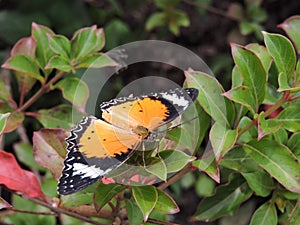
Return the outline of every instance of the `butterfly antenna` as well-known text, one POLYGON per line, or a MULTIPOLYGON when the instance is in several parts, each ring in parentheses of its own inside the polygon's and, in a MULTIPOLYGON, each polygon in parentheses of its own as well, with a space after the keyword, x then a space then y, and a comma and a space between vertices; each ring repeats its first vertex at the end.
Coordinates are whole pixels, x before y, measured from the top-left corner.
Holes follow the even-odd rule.
POLYGON ((178 124, 170 127, 164 130, 158 131, 158 133, 162 133, 170 131, 174 129, 183 125, 184 124, 189 123, 194 120, 198 118, 198 116, 195 117, 191 119, 178 124))

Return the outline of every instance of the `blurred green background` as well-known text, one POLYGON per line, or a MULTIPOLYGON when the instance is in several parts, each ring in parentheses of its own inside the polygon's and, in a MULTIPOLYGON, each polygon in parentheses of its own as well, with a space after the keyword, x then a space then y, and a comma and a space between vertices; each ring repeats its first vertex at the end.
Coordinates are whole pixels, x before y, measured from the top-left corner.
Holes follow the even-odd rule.
MULTIPOLYGON (((230 77, 232 62, 229 42, 244 44, 261 41, 261 30, 283 33, 277 25, 290 16, 297 14, 300 10, 300 2, 296 0, 281 1, 277 0, 242 0, 238 1, 222 0, 149 0, 145 1, 135 0, 120 1, 116 0, 29 0, 1 0, 0 5, 0 59, 2 64, 8 56, 9 50, 20 38, 30 35, 31 23, 35 22, 49 27, 57 33, 71 37, 77 29, 95 24, 104 28, 106 39, 105 50, 109 50, 119 45, 137 40, 155 39, 169 41, 183 46, 191 50, 201 57, 211 68, 220 82, 227 88, 230 84, 230 77)), ((134 65, 126 70, 127 75, 112 82, 117 90, 130 80, 149 74, 164 76, 180 84, 183 80, 183 75, 171 67, 158 67, 153 65, 145 66, 134 65)))

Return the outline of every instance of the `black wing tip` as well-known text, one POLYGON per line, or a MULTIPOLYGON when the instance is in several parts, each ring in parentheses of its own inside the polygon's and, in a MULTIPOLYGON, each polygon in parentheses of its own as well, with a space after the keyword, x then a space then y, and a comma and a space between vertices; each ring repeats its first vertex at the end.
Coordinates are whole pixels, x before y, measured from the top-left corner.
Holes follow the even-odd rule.
POLYGON ((69 195, 80 191, 87 188, 88 187, 101 179, 104 176, 99 176, 99 177, 91 179, 86 180, 79 183, 69 184, 68 183, 67 179, 60 178, 60 179, 57 185, 57 193, 60 195, 69 195), (64 185, 63 182, 66 181, 66 182, 64 185))
POLYGON ((195 101, 197 99, 199 92, 199 90, 195 88, 184 88, 184 89, 188 95, 189 95, 192 101, 195 101))

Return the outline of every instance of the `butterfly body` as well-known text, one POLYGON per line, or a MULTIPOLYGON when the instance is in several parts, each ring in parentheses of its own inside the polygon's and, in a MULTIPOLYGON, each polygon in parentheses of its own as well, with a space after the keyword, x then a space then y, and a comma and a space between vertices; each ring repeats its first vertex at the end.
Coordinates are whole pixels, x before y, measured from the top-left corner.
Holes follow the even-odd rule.
POLYGON ((100 105, 102 112, 102 118, 98 119, 92 116, 85 117, 71 130, 70 135, 66 140, 68 153, 64 163, 64 167, 58 185, 58 193, 64 195, 73 193, 85 188, 103 177, 126 161, 135 150, 142 144, 144 140, 150 139, 153 133, 160 127, 169 123, 180 115, 191 105, 198 95, 198 90, 191 88, 185 89, 177 88, 165 92, 153 93, 135 97, 124 97, 105 102, 100 105))

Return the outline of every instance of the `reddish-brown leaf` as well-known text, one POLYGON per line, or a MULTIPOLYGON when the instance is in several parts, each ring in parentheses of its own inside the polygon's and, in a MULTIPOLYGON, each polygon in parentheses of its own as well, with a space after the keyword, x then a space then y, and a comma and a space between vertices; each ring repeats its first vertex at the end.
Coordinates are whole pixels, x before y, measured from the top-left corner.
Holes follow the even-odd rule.
POLYGON ((66 132, 64 129, 60 129, 42 129, 36 132, 34 132, 33 139, 34 157, 36 162, 41 166, 49 169, 55 179, 59 179, 63 166, 63 162, 66 152, 66 145, 64 140, 66 136, 66 132))
POLYGON ((2 198, 0 196, 0 209, 11 208, 12 206, 2 198))
POLYGON ((29 37, 23 38, 16 43, 11 51, 11 56, 16 55, 23 54, 28 56, 32 58, 36 58, 35 57, 36 46, 37 44, 33 36, 29 37))
POLYGON ((7 188, 18 192, 32 198, 38 198, 45 199, 45 197, 40 188, 40 186, 37 179, 33 173, 29 171, 23 170, 18 164, 13 154, 0 150, 0 184, 4 184, 7 188))

